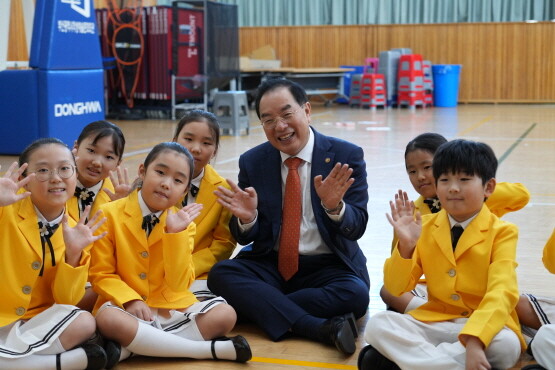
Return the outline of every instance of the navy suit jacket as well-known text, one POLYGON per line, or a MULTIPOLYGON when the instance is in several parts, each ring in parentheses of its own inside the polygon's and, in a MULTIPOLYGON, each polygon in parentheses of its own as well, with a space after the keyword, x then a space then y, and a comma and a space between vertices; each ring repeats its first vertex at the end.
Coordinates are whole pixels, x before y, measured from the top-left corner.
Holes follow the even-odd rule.
MULTIPOLYGON (((312 128, 315 136, 310 178, 311 200, 318 229, 326 245, 360 278, 370 287, 370 283, 365 257, 358 245, 357 240, 364 234, 368 219, 367 205, 368 199, 368 190, 366 168, 362 148, 343 140, 323 135, 312 128), (321 174, 325 179, 337 162, 349 165, 353 170, 352 176, 355 180, 344 196, 345 210, 343 220, 339 223, 332 221, 324 211, 314 186, 314 177, 321 174)), ((239 186, 243 189, 253 186, 258 196, 258 214, 257 221, 251 230, 243 234, 239 231, 238 221, 235 215, 230 221, 230 229, 232 234, 241 245, 250 244, 239 253, 238 258, 254 258, 268 254, 276 244, 280 234, 282 214, 281 161, 280 152, 268 142, 266 142, 244 153, 239 160, 239 186)))

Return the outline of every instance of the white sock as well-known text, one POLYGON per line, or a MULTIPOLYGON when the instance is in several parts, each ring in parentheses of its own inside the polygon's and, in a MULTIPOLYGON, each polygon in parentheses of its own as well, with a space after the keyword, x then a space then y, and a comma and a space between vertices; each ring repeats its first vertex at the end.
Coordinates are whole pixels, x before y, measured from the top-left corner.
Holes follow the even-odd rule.
POLYGON ((75 349, 61 353, 60 358, 61 369, 84 369, 88 366, 88 361, 86 353, 83 348, 75 348, 75 349))
POLYGON ((231 340, 227 340, 223 341, 215 341, 215 350, 217 358, 221 360, 234 360, 237 358, 237 354, 234 346, 231 340))
MULTIPOLYGON (((138 328, 136 335, 132 342, 127 346, 127 350, 137 354, 156 357, 183 357, 199 359, 212 359, 211 341, 196 341, 190 340, 174 335, 140 322, 138 328)), ((231 341, 217 341, 214 348, 218 359, 236 360, 236 352, 231 341)))
POLYGON ((34 354, 29 356, 18 358, 8 358, 0 357, 0 369, 11 369, 16 370, 33 369, 56 370, 56 355, 36 355, 34 354))
MULTIPOLYGON (((44 355, 33 354, 32 355, 20 358, 11 359, 0 357, 0 369, 12 369, 16 370, 23 369, 33 369, 56 370, 56 354, 44 355)), ((88 361, 85 351, 81 348, 77 348, 73 350, 64 352, 60 354, 60 364, 62 369, 84 369, 87 367, 88 361)))
POLYGON ((121 347, 120 357, 118 361, 119 362, 124 360, 130 357, 133 353, 125 347, 121 347))

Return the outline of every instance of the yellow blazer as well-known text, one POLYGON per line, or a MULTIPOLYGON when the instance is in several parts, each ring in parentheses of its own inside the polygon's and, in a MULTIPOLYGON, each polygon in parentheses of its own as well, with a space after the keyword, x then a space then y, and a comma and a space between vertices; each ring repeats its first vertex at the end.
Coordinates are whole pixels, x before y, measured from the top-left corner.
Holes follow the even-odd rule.
MULTIPOLYGON (((212 166, 206 164, 204 175, 201 181, 199 193, 197 195, 196 202, 204 206, 199 216, 194 220, 197 228, 194 240, 193 260, 195 267, 196 279, 207 279, 208 273, 214 264, 230 257, 236 245, 236 241, 232 236, 229 229, 229 221, 231 217, 231 213, 224 207, 217 202, 217 198, 214 192, 219 185, 229 189, 230 188, 225 179, 216 172, 212 166)), ((178 206, 181 207, 181 201, 178 206)))
MULTIPOLYGON (((106 192, 101 189, 106 188, 114 193, 114 187, 110 179, 111 178, 105 178, 99 191, 96 196, 91 208, 90 214, 90 218, 97 212, 101 205, 111 202, 110 198, 106 192)), ((80 217, 79 216, 78 199, 74 195, 67 201, 66 205, 68 212, 69 216, 75 220, 78 221, 80 217)))
POLYGON ((384 284, 387 290, 394 295, 398 296, 413 289, 422 275, 426 276, 429 297, 427 303, 409 312, 416 320, 433 322, 462 318, 469 318, 460 333, 479 337, 486 347, 505 325, 519 336, 523 350, 525 346, 515 308, 519 298, 516 271, 516 250, 518 231, 515 225, 500 220, 484 205, 476 218, 470 222, 459 240, 456 250, 452 251, 450 225, 446 210, 424 217, 421 235, 411 259, 403 259, 396 248, 390 258, 386 260, 384 267, 384 284))
POLYGON ((91 255, 90 280, 94 290, 99 296, 93 313, 106 301, 111 301, 121 307, 130 300, 144 300, 149 307, 176 309, 185 308, 198 301, 188 289, 194 278, 194 269, 192 258, 193 238, 195 234, 195 224, 191 223, 184 231, 177 233, 165 233, 167 210, 161 214, 160 220, 147 239, 145 231, 141 228, 142 216, 138 199, 138 189, 127 197, 105 204, 101 208, 107 220, 100 228, 99 232, 107 231, 108 235, 94 243, 91 255))
POLYGON ((554 229, 552 234, 545 246, 543 252, 543 258, 542 258, 544 265, 548 271, 555 274, 555 229, 554 229))
MULTIPOLYGON (((493 214, 500 218, 507 213, 517 211, 527 205, 530 199, 530 194, 527 188, 523 185, 519 183, 500 182, 496 184, 493 194, 487 199, 485 203, 493 214)), ((415 212, 419 212, 423 215, 431 214, 431 211, 429 207, 424 201, 424 197, 421 196, 414 202, 415 206, 415 212)), ((394 234, 392 245, 392 252, 398 241, 398 237, 394 234)))
POLYGON ((500 218, 507 213, 517 211, 527 205, 530 199, 530 194, 527 188, 520 183, 499 182, 496 186, 494 191, 491 196, 487 199, 485 203, 493 214, 500 218))
MULTIPOLYGON (((38 276, 43 263, 42 256, 42 247, 38 225, 38 219, 30 196, 20 201, 8 206, 0 207, 0 223, 2 231, 0 233, 0 282, 0 327, 4 326, 21 319, 27 320, 44 311, 55 303, 73 305, 77 304, 84 294, 87 280, 90 257, 88 249, 83 250, 79 266, 75 268, 65 262, 65 247, 61 224, 50 239, 55 253, 55 266, 53 266, 48 245, 46 249, 43 276, 38 276)), ((70 225, 74 226, 75 222, 70 219, 70 225)))

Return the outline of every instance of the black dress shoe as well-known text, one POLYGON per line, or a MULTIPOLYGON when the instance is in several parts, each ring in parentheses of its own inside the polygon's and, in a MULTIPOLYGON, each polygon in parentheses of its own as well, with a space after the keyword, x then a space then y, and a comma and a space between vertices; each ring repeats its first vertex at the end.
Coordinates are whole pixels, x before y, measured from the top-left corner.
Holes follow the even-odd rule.
POLYGON ((87 357, 87 365, 86 370, 97 370, 104 369, 106 365, 107 361, 107 356, 105 351, 100 345, 87 343, 81 346, 85 352, 87 357))
POLYGON ((252 353, 249 345, 247 341, 243 336, 238 335, 234 337, 219 337, 212 340, 211 345, 211 350, 213 359, 217 360, 219 359, 216 354, 215 347, 215 341, 231 341, 233 345, 236 352, 236 358, 234 361, 243 363, 249 361, 252 357, 252 353))
POLYGON ((388 359, 373 347, 368 345, 360 351, 358 359, 357 366, 359 370, 401 370, 395 363, 388 359))
POLYGON ((348 313, 350 314, 343 315, 348 321, 350 325, 355 338, 358 338, 358 331, 355 317, 353 313, 348 313))
POLYGON ((107 358, 107 362, 105 366, 106 369, 112 369, 119 361, 121 354, 121 345, 118 343, 114 341, 110 340, 106 340, 104 344, 104 349, 106 353, 107 358))
POLYGON ((233 343, 234 347, 236 351, 236 357, 235 361, 243 363, 249 361, 252 357, 252 353, 249 345, 246 339, 242 336, 239 335, 234 337, 230 338, 233 343))
POLYGON ((521 368, 521 370, 547 370, 547 369, 538 364, 530 364, 532 365, 528 365, 521 368))
POLYGON ((347 317, 349 315, 345 315, 341 316, 337 316, 326 321, 320 329, 320 341, 329 344, 335 345, 338 350, 345 354, 352 354, 356 351, 355 335, 352 329, 351 323, 347 317))

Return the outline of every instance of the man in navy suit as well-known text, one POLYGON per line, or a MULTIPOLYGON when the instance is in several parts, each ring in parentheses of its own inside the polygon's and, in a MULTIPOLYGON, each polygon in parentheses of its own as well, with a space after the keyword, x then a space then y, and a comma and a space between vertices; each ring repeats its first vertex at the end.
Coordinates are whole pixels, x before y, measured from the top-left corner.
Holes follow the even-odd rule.
POLYGON ((355 319, 364 315, 368 307, 370 282, 366 265, 366 259, 356 241, 364 234, 368 220, 367 205, 368 200, 366 167, 361 148, 345 141, 320 134, 310 126, 311 107, 304 89, 299 85, 286 79, 269 79, 259 86, 255 106, 268 141, 244 153, 239 160, 239 183, 228 180, 231 190, 220 187, 217 193, 220 203, 231 211, 230 230, 239 243, 246 246, 235 259, 221 261, 214 266, 209 274, 208 285, 211 291, 225 298, 236 310, 240 317, 253 322, 263 329, 273 341, 280 340, 289 332, 332 345, 345 354, 352 354, 356 350, 355 339, 357 335, 355 319), (297 232, 298 255, 295 259, 295 269, 292 276, 284 276, 279 267, 280 240, 282 229, 282 210, 286 181, 290 169, 285 162, 289 157, 298 157, 301 200, 300 228, 297 232))

